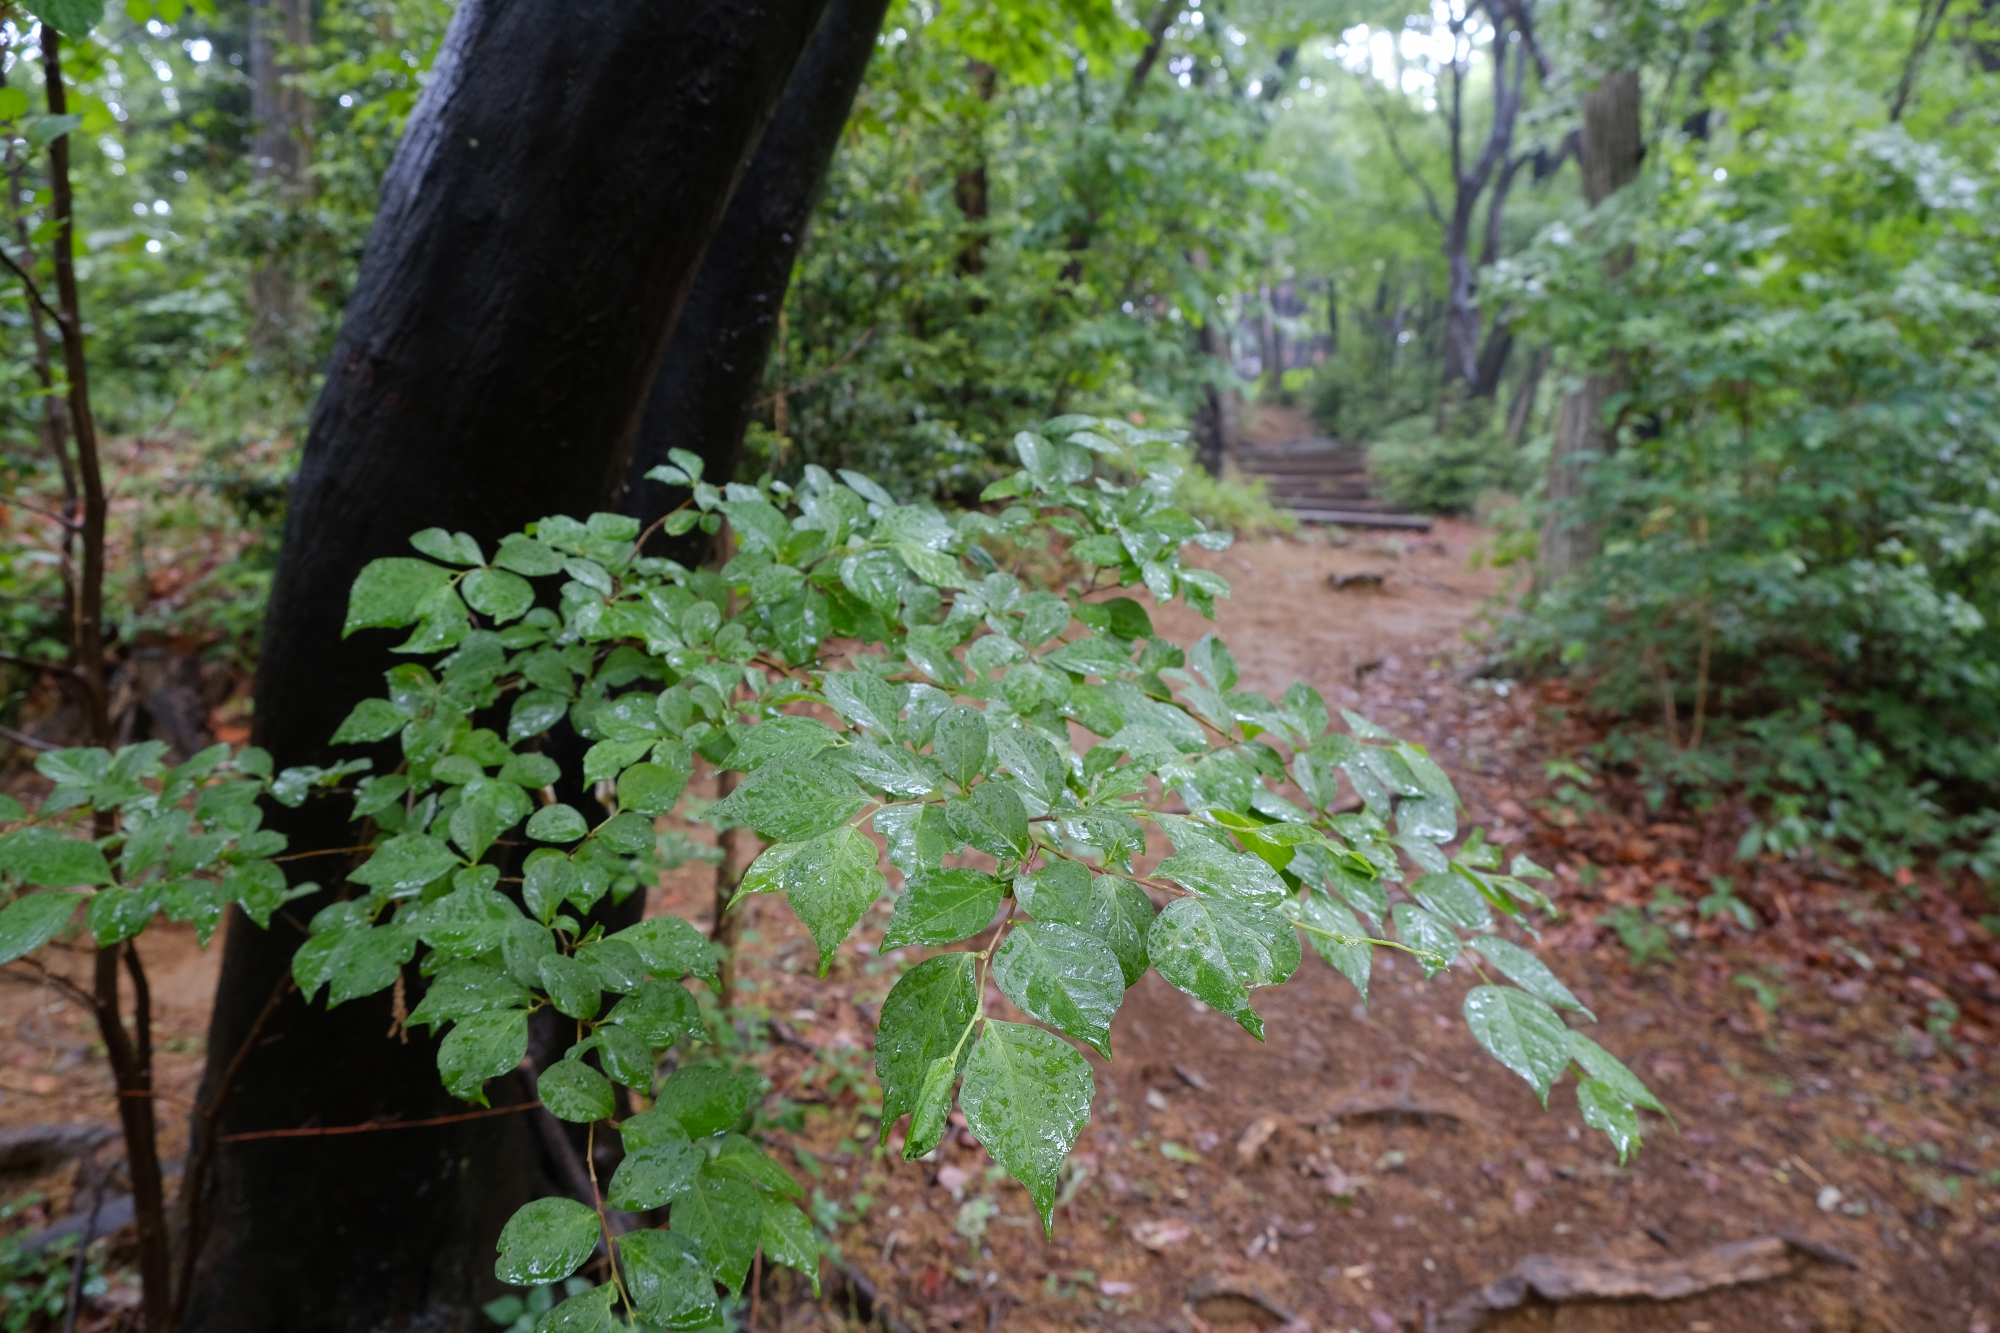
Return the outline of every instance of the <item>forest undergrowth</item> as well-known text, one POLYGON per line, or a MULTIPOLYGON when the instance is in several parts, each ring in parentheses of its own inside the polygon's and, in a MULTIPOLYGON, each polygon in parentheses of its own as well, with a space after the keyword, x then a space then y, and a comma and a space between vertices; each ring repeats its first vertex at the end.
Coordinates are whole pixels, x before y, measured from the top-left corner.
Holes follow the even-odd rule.
MULTIPOLYGON (((770 1081, 758 1118, 766 1143, 806 1186, 827 1257, 821 1302, 789 1273, 769 1272, 732 1314, 738 1328, 1005 1328, 1422 1330, 1456 1326, 1464 1298, 1538 1254, 1653 1266, 1768 1236, 1803 1241, 1788 1275, 1663 1304, 1616 1302, 1489 1316, 1485 1328, 1976 1330, 2000 1311, 1990 1258, 2000 1166, 1988 1065, 2000 1015, 1990 899, 1978 882, 1918 871, 1894 878, 1799 860, 1737 861, 1746 812, 1725 802, 1698 816, 1650 808, 1633 780, 1580 763, 1600 733, 1564 687, 1466 679, 1476 659, 1460 637, 1497 581, 1466 567, 1478 530, 1441 523, 1435 537, 1251 542, 1211 559, 1237 586, 1218 623, 1243 644, 1246 682, 1303 675, 1327 695, 1430 743, 1472 809, 1508 846, 1556 867, 1559 918, 1546 937, 1584 1001, 1616 1016, 1607 1036, 1663 1096, 1678 1129, 1649 1119, 1645 1146, 1627 1166, 1483 1062, 1452 1018, 1470 978, 1378 961, 1372 1012, 1317 961, 1272 999, 1268 1045, 1151 979, 1134 990, 1112 1030, 1118 1065, 1093 1060, 1099 1096, 1062 1191, 1055 1238, 1038 1236, 1026 1196, 960 1131, 923 1163, 877 1145, 880 1096, 866 1039, 887 989, 921 951, 876 952, 889 902, 862 921, 863 948, 815 979, 809 935, 790 915, 760 903, 743 934, 731 1052, 770 1081), (1379 590, 1335 590, 1329 575, 1381 572, 1379 590)), ((136 1302, 114 1147, 101 1148, 104 1175, 1 1158, 5 1328, 54 1328, 71 1269, 48 1229, 110 1198, 84 1289, 83 1329, 117 1328, 136 1302)), ((87 1018, 42 987, 0 989, 0 1138, 42 1125, 109 1123, 114 1107, 87 1018)), ((169 1160, 197 1077, 218 952, 172 930, 149 935, 169 1160)), ((649 910, 701 917, 713 900, 713 870, 696 860, 655 889, 649 910)), ((561 1293, 525 1292, 491 1311, 500 1329, 561 1293)), ((36 782, 17 754, 6 789, 36 782)))

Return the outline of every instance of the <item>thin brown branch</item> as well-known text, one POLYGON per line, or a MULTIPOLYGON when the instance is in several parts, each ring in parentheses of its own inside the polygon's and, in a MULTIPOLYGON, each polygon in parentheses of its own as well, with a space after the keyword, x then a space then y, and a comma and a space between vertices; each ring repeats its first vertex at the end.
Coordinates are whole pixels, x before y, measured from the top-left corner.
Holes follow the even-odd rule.
POLYGON ((21 280, 30 300, 51 319, 60 324, 61 316, 44 298, 30 275, 6 251, 4 247, 0 247, 0 261, 21 280))
POLYGON ((26 669, 54 673, 64 673, 70 670, 68 664, 57 662, 49 662, 28 658, 5 652, 0 652, 0 661, 26 669))
POLYGON ((67 516, 41 507, 16 497, 5 499, 5 503, 53 522, 62 527, 66 533, 72 533, 80 530, 80 525, 67 516))
POLYGON ((1498 0, 1514 23, 1529 54, 1535 65, 1539 79, 1545 86, 1554 75, 1552 63, 1535 38, 1529 8, 1525 0, 1498 0))
POLYGON ((272 862, 286 862, 326 855, 355 853, 365 851, 371 851, 375 848, 370 844, 293 853, 269 858, 272 862))
POLYGON ((1180 9, 1180 0, 1160 0, 1145 24, 1147 41, 1128 78, 1121 100, 1119 110, 1124 111, 1137 99, 1163 48, 1165 32, 1180 9))
POLYGON ((1388 144, 1401 169, 1421 190, 1428 211, 1433 220, 1443 229, 1447 224, 1436 196, 1430 185, 1405 152, 1400 142, 1400 138, 1390 118, 1377 97, 1364 93, 1363 97, 1382 125, 1388 144))
POLYGON ((289 970, 278 981, 218 1081, 211 1106, 194 1108, 198 1125, 195 1153, 182 1182, 176 1205, 177 1223, 175 1230, 181 1249, 176 1268, 170 1330, 180 1326, 192 1288, 193 1273, 206 1229, 205 1205, 207 1185, 218 1143, 218 1132, 224 1110, 232 1098, 238 1080, 272 1016, 296 984, 289 970))
POLYGON ((1902 76, 1888 112, 1888 119, 1892 124, 1899 121, 1914 91, 1917 77, 1928 49, 1952 0, 1926 0, 1919 12, 1917 29, 1910 52, 1905 62, 1902 76))
POLYGON ((46 752, 64 748, 53 743, 45 741, 4 725, 0 725, 0 736, 15 743, 33 749, 46 752))
POLYGON ((221 1136, 218 1142, 229 1143, 290 1138, 323 1137, 432 1127, 540 1108, 542 1102, 535 1100, 513 1105, 412 1121, 366 1122, 357 1125, 254 1131, 221 1136))
MULTIPOLYGON (((73 656, 80 682, 89 734, 94 743, 108 747, 112 740, 102 634, 106 504, 97 433, 89 396, 88 371, 74 259, 75 229, 69 157, 71 134, 54 137, 49 146, 52 216, 58 226, 52 253, 57 292, 57 318, 68 384, 69 416, 76 447, 82 502, 83 567, 75 588, 72 612, 73 656)), ((61 66, 61 35, 46 22, 39 27, 47 106, 51 116, 67 115, 67 93, 61 66)), ((149 1324, 161 1327, 166 1309, 150 1309, 149 1324)))
POLYGON ((51 985, 72 1001, 95 1012, 96 1000, 92 994, 61 975, 50 971, 37 959, 30 957, 15 960, 30 967, 37 975, 35 979, 38 983, 51 985))
POLYGON ((756 401, 751 405, 753 410, 772 405, 780 400, 800 393, 822 381, 837 371, 853 357, 872 337, 876 330, 876 326, 869 326, 849 347, 841 356, 821 370, 803 380, 781 388, 777 393, 756 401))
POLYGON ((114 945, 96 949, 93 1008, 118 1093, 118 1110, 133 1191, 145 1327, 165 1329, 169 1310, 167 1284, 169 1276, 154 1115, 148 1075, 141 1065, 133 1037, 124 1029, 119 992, 119 972, 124 946, 114 945))

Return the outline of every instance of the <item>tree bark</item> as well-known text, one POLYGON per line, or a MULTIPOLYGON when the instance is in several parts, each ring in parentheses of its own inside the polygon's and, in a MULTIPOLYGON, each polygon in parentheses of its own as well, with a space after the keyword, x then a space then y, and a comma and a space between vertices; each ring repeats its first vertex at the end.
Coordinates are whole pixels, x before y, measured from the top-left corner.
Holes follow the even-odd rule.
MULTIPOLYGON (((381 633, 341 640, 347 587, 368 559, 407 552, 409 533, 437 524, 485 542, 546 514, 589 512, 624 474, 641 407, 706 245, 823 10, 825 0, 690 0, 651 6, 604 0, 464 0, 384 183, 382 200, 292 493, 257 684, 256 738, 282 765, 331 761, 327 737, 394 660, 381 633)), ((409 1131, 221 1144, 187 1326, 208 1332, 480 1328, 479 1300, 494 1293, 493 1240, 512 1209, 531 1195, 536 1148, 526 1116, 504 1115, 409 1131)), ((222 1115, 222 1132, 429 1117, 462 1109, 439 1085, 433 1041, 386 1041, 390 1001, 380 996, 331 1011, 292 995, 274 1010, 222 1115)), ((231 917, 211 1031, 204 1105, 297 948, 302 923, 331 895, 298 901, 262 932, 231 917)), ((294 852, 340 847, 354 840, 340 800, 270 812, 294 852)), ((346 863, 329 856, 289 863, 321 882, 338 883, 346 863)))
POLYGON ((1266 402, 1276 402, 1282 391, 1282 354, 1281 336, 1276 320, 1275 305, 1279 295, 1275 286, 1266 286, 1260 292, 1261 306, 1256 325, 1260 371, 1259 397, 1266 402))
POLYGON ((1523 435, 1536 398, 1540 383, 1553 358, 1553 348, 1544 346, 1537 351, 1515 393, 1509 408, 1506 425, 1506 439, 1509 444, 1517 444, 1523 435))
POLYGON ((1452 211, 1445 221, 1444 247, 1448 273, 1443 384, 1445 389, 1462 380, 1479 397, 1482 317, 1476 301, 1478 271, 1495 260, 1506 193, 1515 166, 1509 162, 1512 139, 1525 85, 1526 49, 1516 45, 1511 81, 1508 77, 1504 23, 1497 12, 1494 17, 1493 68, 1494 96, 1493 117, 1486 143, 1470 168, 1464 166, 1462 89, 1466 73, 1463 63, 1454 63, 1451 96, 1445 112, 1449 132, 1454 190, 1452 211), (1488 207, 1485 248, 1478 266, 1469 252, 1474 218, 1480 197, 1500 173, 1488 207))
MULTIPOLYGON (((280 56, 279 43, 296 48, 309 45, 313 33, 309 0, 251 0, 249 52, 252 132, 251 161, 253 179, 267 183, 280 200, 295 200, 304 190, 308 160, 309 104, 303 92, 284 81, 292 71, 280 56)), ((252 318, 252 343, 260 356, 280 355, 288 343, 304 297, 288 264, 280 256, 268 256, 258 262, 248 278, 248 301, 252 318)))
MULTIPOLYGON (((670 448, 683 448, 703 458, 705 478, 719 485, 735 474, 756 391, 762 382, 795 262, 886 14, 887 0, 834 0, 790 82, 706 256, 668 344, 645 406, 618 507, 649 526, 690 498, 688 489, 645 479, 646 472, 667 462, 670 448)), ((705 561, 714 539, 696 530, 677 538, 659 538, 650 548, 692 567, 705 561)))
MULTIPOLYGON (((954 183, 954 200, 965 222, 958 261, 959 272, 971 277, 983 273, 990 209, 986 142, 987 110, 997 91, 997 70, 991 65, 975 59, 968 62, 967 73, 974 100, 965 119, 968 146, 966 159, 957 172, 954 183)), ((984 302, 973 299, 975 314, 984 302)))
MULTIPOLYGON (((1545 493, 1545 512, 1534 582, 1539 590, 1578 572, 1601 548, 1596 524, 1577 511, 1584 495, 1588 466, 1615 448, 1615 432, 1604 419, 1604 408, 1623 387, 1623 371, 1615 364, 1600 368, 1586 377, 1581 387, 1563 400, 1550 452, 1545 493)), ((1592 209, 1637 177, 1643 153, 1640 86, 1636 69, 1611 73, 1582 97, 1583 128, 1578 146, 1584 193, 1592 209)), ((1613 276, 1627 261, 1614 255, 1608 266, 1613 276)))

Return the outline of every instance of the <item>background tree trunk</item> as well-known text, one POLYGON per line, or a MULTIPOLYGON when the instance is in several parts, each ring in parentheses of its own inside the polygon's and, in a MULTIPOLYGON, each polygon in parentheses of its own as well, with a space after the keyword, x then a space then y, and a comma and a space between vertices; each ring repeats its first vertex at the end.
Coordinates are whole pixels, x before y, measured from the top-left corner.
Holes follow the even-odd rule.
MULTIPOLYGON (((824 6, 824 0, 686 0, 666 6, 608 0, 465 0, 387 176, 378 214, 296 480, 265 633, 256 697, 256 738, 282 765, 329 762, 328 736, 392 661, 385 634, 340 640, 348 584, 369 558, 408 553, 408 534, 437 524, 487 542, 542 515, 593 510, 624 471, 640 409, 705 247, 824 6)), ((476 1302, 494 1291, 492 1240, 513 1207, 529 1196, 536 1150, 528 1117, 508 1115, 404 1132, 222 1144, 187 1327, 209 1331, 472 1330, 484 1323, 476 1302)), ((441 1115, 462 1108, 441 1089, 430 1040, 391 1041, 385 996, 330 1011, 291 995, 271 1015, 221 1116, 222 1133, 441 1115)), ((330 894, 295 902, 265 933, 231 917, 211 1030, 204 1106, 290 962, 305 922, 330 894)), ((343 800, 270 814, 297 853, 352 842, 343 800)), ((289 863, 305 877, 338 884, 347 863, 331 856, 289 863)), ((526 1094, 495 1081, 496 1103, 526 1094)))
MULTIPOLYGON (((1594 523, 1578 512, 1589 464, 1615 448, 1615 432, 1604 420, 1604 408, 1623 386, 1623 373, 1615 364, 1591 373, 1577 391, 1564 397, 1549 456, 1543 523, 1535 579, 1538 590, 1579 571, 1600 550, 1600 536, 1594 523)), ((1637 176, 1643 153, 1640 84, 1636 69, 1612 72, 1582 97, 1583 128, 1578 146, 1585 198, 1593 209, 1637 176)), ((1625 261, 1615 256, 1609 264, 1614 275, 1625 261)))
MULTIPOLYGON (((303 92, 284 83, 291 71, 278 46, 304 47, 312 40, 312 20, 309 0, 252 0, 250 11, 251 166, 254 179, 268 183, 280 201, 293 201, 306 191, 310 106, 303 92)), ((280 256, 270 256, 251 271, 248 290, 253 345, 261 358, 282 355, 290 339, 303 297, 290 267, 280 256)))
MULTIPOLYGON (((779 322, 795 261, 884 20, 888 0, 834 0, 790 82, 706 256, 669 342, 645 405, 618 507, 648 526, 690 498, 688 489, 645 480, 645 472, 667 462, 670 448, 683 448, 703 458, 706 478, 719 485, 733 476, 779 322)), ((658 538, 652 547, 692 567, 704 561, 714 540, 697 530, 676 538, 658 538)))

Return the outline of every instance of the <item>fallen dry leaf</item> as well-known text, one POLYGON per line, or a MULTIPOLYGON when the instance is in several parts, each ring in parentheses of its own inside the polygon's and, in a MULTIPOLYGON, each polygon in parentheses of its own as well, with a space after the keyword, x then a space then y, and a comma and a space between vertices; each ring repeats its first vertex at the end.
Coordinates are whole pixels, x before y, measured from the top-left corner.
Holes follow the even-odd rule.
POLYGON ((1192 1228, 1186 1223, 1172 1219, 1146 1219, 1133 1224, 1128 1231, 1133 1239, 1143 1247, 1156 1253, 1162 1253, 1188 1239, 1192 1233, 1192 1228))
POLYGON ((1245 1129, 1236 1146, 1236 1155, 1239 1166, 1246 1167, 1253 1165, 1262 1150, 1280 1126, 1277 1117, 1268 1113, 1258 1117, 1245 1129))

